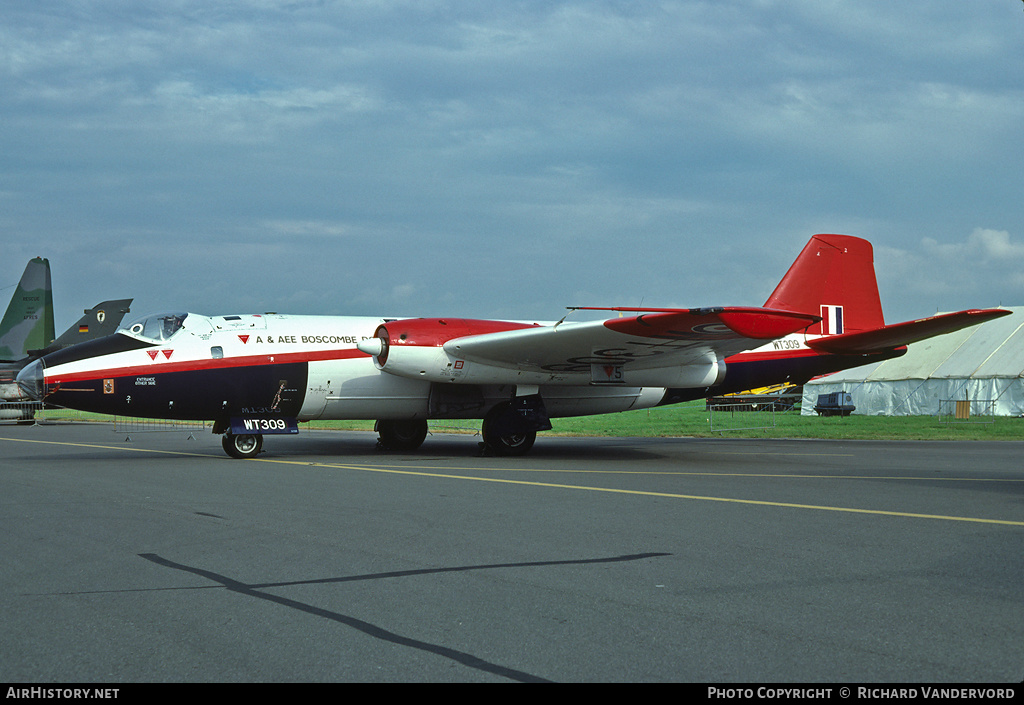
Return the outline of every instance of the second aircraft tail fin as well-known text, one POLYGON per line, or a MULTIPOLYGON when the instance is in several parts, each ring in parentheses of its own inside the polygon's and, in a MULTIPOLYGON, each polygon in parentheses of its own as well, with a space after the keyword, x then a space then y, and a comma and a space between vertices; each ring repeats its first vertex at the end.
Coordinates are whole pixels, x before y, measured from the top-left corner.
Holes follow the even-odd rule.
POLYGON ((91 308, 84 311, 84 315, 74 324, 65 331, 40 353, 44 354, 82 342, 99 338, 115 333, 121 323, 125 314, 129 312, 133 299, 121 299, 104 301, 91 308))
POLYGON ((17 361, 25 358, 30 350, 44 348, 55 339, 50 269, 48 260, 44 258, 33 258, 28 264, 0 324, 0 360, 17 361))

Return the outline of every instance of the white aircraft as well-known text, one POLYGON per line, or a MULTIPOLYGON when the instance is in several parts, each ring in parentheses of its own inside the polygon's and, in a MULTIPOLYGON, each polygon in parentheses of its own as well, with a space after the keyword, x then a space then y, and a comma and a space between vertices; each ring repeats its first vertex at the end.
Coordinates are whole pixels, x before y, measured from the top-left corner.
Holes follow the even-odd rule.
POLYGON ((538 431, 551 429, 550 418, 639 409, 785 382, 802 383, 815 376, 904 354, 906 344, 1009 314, 1004 310, 971 310, 887 326, 882 317, 869 242, 844 235, 814 235, 764 306, 679 309, 589 309, 615 312, 617 316, 599 321, 540 323, 434 318, 401 319, 265 314, 209 316, 180 312, 153 315, 131 323, 113 335, 47 355, 24 368, 17 380, 26 393, 52 404, 101 413, 150 418, 211 420, 229 456, 248 459, 260 452, 264 435, 298 433, 298 423, 315 419, 374 419, 384 449, 417 449, 427 434, 427 419, 482 419, 482 439, 495 454, 520 455, 532 448, 538 431))

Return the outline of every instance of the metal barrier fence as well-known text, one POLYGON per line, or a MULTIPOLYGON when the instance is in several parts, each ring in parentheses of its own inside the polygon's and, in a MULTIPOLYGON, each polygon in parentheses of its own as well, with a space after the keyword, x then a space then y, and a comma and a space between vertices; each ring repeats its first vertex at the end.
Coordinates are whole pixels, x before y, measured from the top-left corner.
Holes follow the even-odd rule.
POLYGON ((130 433, 187 431, 192 436, 193 431, 204 431, 211 428, 211 423, 202 421, 176 421, 105 415, 74 410, 61 407, 45 406, 37 402, 12 402, 0 404, 0 421, 22 424, 49 424, 77 422, 110 425, 113 431, 127 434, 130 441, 130 433))
POLYGON ((34 423, 34 415, 40 404, 29 402, 4 402, 0 404, 0 421, 9 422, 26 423, 24 424, 34 423))
POLYGON ((113 419, 115 432, 126 434, 126 440, 130 442, 132 434, 151 432, 167 432, 180 431, 189 433, 188 439, 194 439, 194 431, 204 431, 212 427, 208 422, 200 421, 185 421, 150 419, 115 416, 113 419))
POLYGON ((771 429, 777 426, 776 414, 786 412, 777 408, 777 404, 771 403, 767 404, 735 403, 727 403, 709 402, 707 408, 711 432, 720 432, 771 429))
POLYGON ((480 435, 480 422, 475 420, 466 420, 462 422, 455 420, 428 420, 428 431, 431 433, 450 433, 474 435, 480 435))
POLYGON ((11 422, 22 424, 53 423, 72 421, 99 421, 110 422, 113 417, 87 413, 61 407, 45 406, 39 402, 23 401, 21 402, 8 402, 0 403, 0 421, 11 422))

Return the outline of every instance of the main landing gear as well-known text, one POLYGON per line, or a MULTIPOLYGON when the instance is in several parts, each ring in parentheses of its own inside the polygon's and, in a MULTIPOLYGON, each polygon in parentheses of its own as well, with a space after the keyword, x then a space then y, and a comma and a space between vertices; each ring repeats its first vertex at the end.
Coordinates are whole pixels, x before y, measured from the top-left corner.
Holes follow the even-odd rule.
POLYGON ((496 404, 484 417, 482 428, 484 451, 503 456, 522 456, 529 452, 536 439, 537 431, 548 430, 552 428, 549 417, 539 394, 515 396, 509 401, 496 404))
POLYGON ((527 431, 502 435, 493 429, 493 425, 488 423, 485 418, 482 428, 482 434, 484 441, 484 452, 502 456, 522 456, 529 452, 536 440, 537 431, 527 431))
POLYGON ((375 430, 379 433, 378 447, 384 450, 397 451, 412 451, 417 449, 424 441, 428 432, 427 420, 378 420, 375 425, 375 430))
MULTIPOLYGON (((502 456, 522 456, 529 452, 535 442, 538 431, 551 429, 551 423, 540 395, 533 394, 514 397, 491 408, 484 417, 481 431, 483 439, 482 449, 484 454, 502 456)), ((379 435, 378 448, 391 451, 412 451, 420 447, 428 432, 426 420, 377 420, 375 428, 379 435)))
MULTIPOLYGON (((511 428, 501 415, 508 413, 507 406, 491 412, 483 421, 482 434, 486 453, 501 456, 522 456, 531 449, 536 439, 536 431, 511 428)), ((387 451, 409 452, 418 449, 425 439, 428 432, 427 422, 422 420, 397 421, 393 420, 378 420, 374 428, 378 433, 378 448, 387 451)))

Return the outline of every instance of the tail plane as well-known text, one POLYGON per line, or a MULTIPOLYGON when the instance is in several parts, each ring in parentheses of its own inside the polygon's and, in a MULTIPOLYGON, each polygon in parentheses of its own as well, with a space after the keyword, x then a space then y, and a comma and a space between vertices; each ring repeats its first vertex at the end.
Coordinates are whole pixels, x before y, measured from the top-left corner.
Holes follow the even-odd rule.
POLYGON ((1011 313, 1002 309, 974 309, 889 325, 884 321, 873 263, 873 248, 868 241, 851 236, 832 234, 820 234, 812 237, 766 303, 765 308, 787 310, 820 316, 821 320, 806 329, 808 348, 822 353, 859 355, 891 351, 915 342, 978 324, 1011 313))

